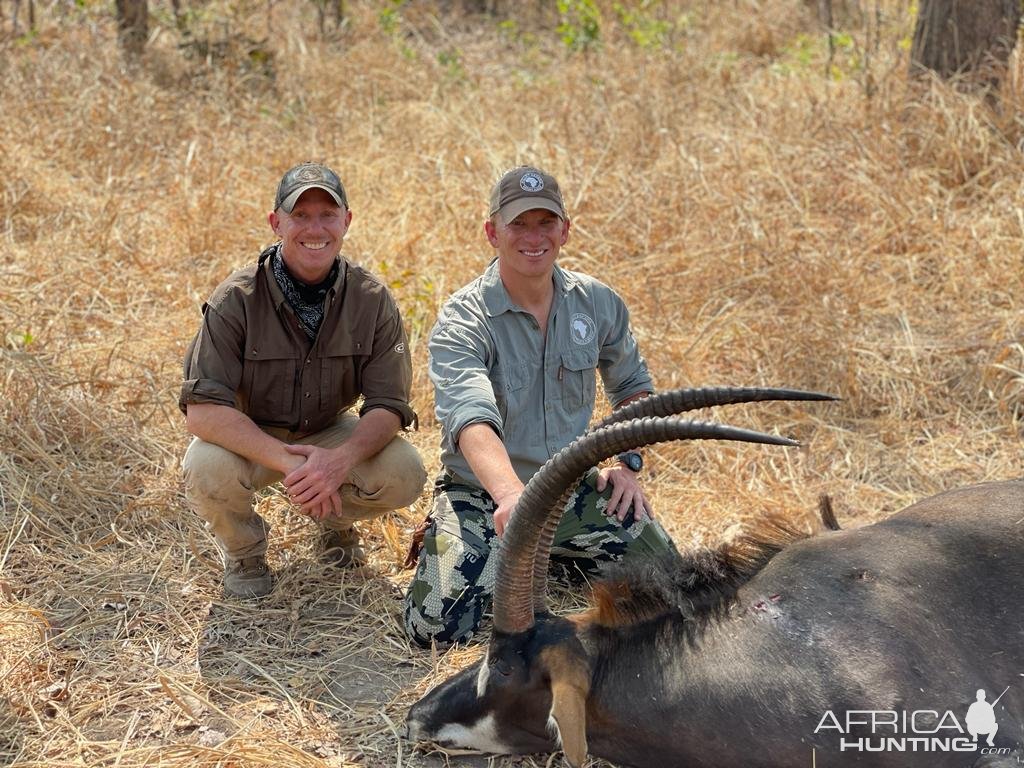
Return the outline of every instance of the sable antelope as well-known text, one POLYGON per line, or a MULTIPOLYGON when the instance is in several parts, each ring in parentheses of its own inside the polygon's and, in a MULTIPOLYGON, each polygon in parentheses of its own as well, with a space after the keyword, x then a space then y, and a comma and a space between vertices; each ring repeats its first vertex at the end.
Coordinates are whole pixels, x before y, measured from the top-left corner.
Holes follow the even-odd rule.
MULTIPOLYGON (((992 482, 949 491, 920 502, 874 525, 807 536, 776 520, 718 550, 695 551, 667 562, 624 565, 615 578, 595 586, 591 610, 565 618, 548 613, 545 586, 549 547, 563 495, 589 466, 621 451, 673 439, 729 439, 793 446, 786 438, 664 416, 695 400, 734 401, 690 392, 647 398, 612 418, 654 415, 599 427, 555 456, 528 484, 502 541, 494 606, 494 629, 485 658, 428 692, 408 713, 407 737, 501 754, 563 750, 570 765, 581 766, 588 753, 627 766, 873 766, 1017 766, 1024 753, 1024 481, 992 482), (997 709, 978 722, 996 722, 992 746, 967 728, 965 715, 979 688, 994 695, 1008 686, 997 709)), ((825 528, 837 528, 825 506, 825 528)), ((804 399, 827 399, 807 392, 804 399)))

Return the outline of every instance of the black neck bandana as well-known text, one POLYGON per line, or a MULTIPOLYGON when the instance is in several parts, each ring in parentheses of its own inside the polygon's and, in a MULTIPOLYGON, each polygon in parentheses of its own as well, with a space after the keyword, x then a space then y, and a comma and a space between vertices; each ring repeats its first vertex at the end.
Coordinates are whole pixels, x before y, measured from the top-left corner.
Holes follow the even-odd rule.
POLYGON ((315 339, 324 316, 324 306, 326 295, 336 280, 340 263, 336 260, 326 278, 315 285, 308 285, 291 274, 282 258, 282 246, 279 242, 272 255, 272 267, 275 279, 289 304, 295 312, 300 326, 311 341, 315 339))

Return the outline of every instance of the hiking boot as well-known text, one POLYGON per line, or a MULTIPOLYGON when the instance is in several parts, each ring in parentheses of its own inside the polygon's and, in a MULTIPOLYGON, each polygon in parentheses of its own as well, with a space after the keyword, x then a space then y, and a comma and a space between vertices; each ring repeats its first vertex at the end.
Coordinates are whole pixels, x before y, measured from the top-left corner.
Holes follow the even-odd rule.
POLYGON ((225 566, 224 583, 224 592, 226 596, 245 599, 265 596, 271 592, 273 585, 273 574, 262 555, 234 560, 228 559, 225 566))
POLYGON ((366 555, 362 547, 359 534, 353 526, 344 530, 326 529, 321 534, 321 557, 324 562, 328 562, 342 568, 353 568, 365 565, 367 561, 366 555))

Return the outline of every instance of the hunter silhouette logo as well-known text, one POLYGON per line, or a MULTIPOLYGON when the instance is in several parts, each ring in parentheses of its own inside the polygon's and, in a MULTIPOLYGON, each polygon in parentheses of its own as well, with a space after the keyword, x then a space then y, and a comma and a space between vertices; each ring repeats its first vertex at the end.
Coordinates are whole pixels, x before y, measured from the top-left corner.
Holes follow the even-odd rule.
POLYGON ((970 705, 965 718, 967 729, 976 743, 979 735, 987 735, 987 743, 990 747, 994 746, 994 738, 998 729, 998 724, 995 717, 995 706, 1009 688, 1009 685, 990 705, 986 700, 986 693, 984 689, 978 689, 976 695, 976 701, 970 705))

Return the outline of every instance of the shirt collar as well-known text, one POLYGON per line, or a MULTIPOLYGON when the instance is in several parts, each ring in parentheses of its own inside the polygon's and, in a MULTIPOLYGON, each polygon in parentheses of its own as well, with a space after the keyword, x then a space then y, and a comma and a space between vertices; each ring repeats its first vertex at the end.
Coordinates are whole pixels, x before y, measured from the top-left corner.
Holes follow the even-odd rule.
MULTIPOLYGON (((274 277, 271 257, 275 251, 281 248, 283 244, 279 242, 263 250, 258 259, 258 264, 268 284, 269 291, 274 302, 275 309, 279 309, 287 300, 274 277)), ((338 295, 342 294, 348 270, 348 264, 345 259, 339 256, 340 264, 336 280, 328 292, 328 296, 338 295)))
MULTIPOLYGON (((497 258, 494 258, 485 270, 482 276, 482 293, 486 312, 489 317, 494 317, 509 311, 522 311, 522 308, 515 304, 509 296, 500 277, 497 258)), ((553 268, 553 279, 556 294, 564 296, 580 284, 576 276, 555 264, 553 268)))

